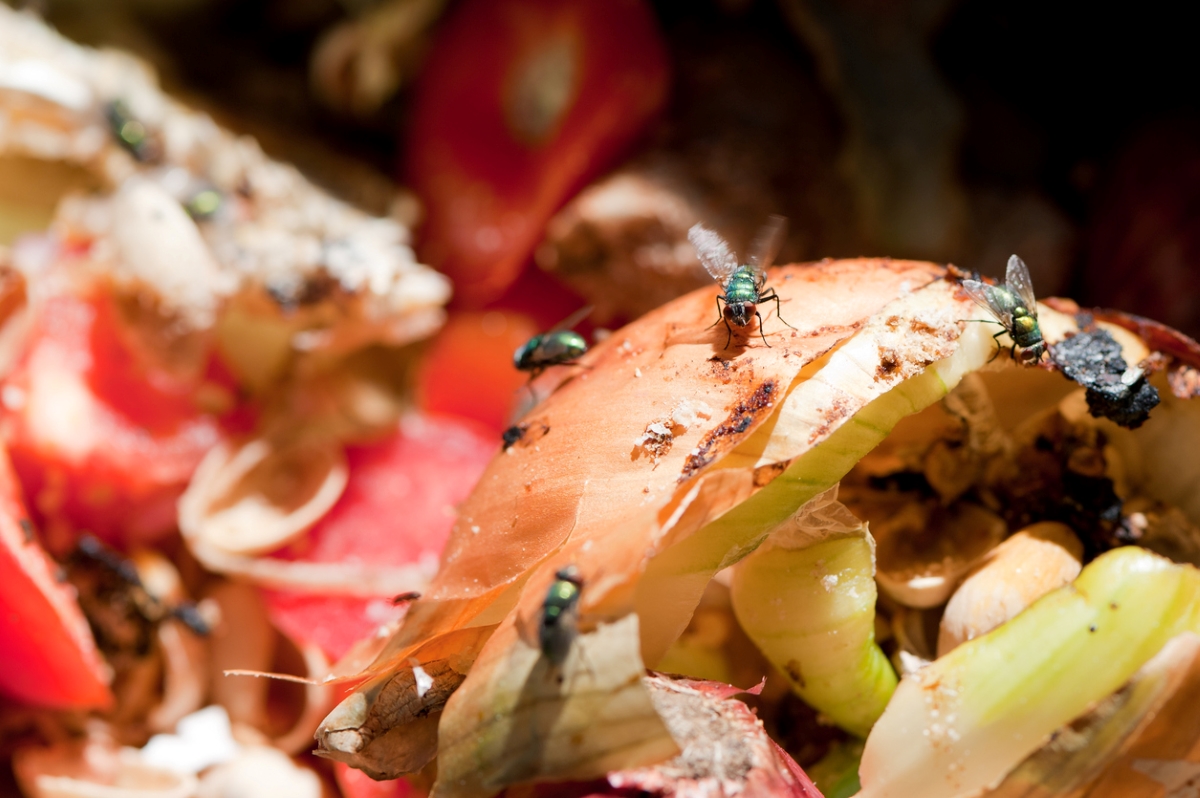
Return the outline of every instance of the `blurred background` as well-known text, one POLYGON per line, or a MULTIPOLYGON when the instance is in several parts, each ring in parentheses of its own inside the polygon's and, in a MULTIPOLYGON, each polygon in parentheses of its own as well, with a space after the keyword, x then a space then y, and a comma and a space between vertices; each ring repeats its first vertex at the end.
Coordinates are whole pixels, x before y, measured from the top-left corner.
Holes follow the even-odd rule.
POLYGON ((791 231, 780 261, 870 255, 931 259, 996 276, 1012 251, 1029 262, 1039 294, 1070 294, 1084 303, 1118 306, 1198 334, 1200 308, 1193 277, 1200 250, 1200 94, 1191 55, 1192 13, 1179 4, 1144 4, 1103 13, 1093 5, 997 0, 728 0, 588 3, 482 0, 42 0, 26 4, 76 41, 130 49, 158 67, 165 86, 235 129, 254 134, 272 155, 293 162, 326 187, 377 212, 390 211, 415 225, 419 256, 454 277, 458 310, 507 308, 552 325, 582 300, 595 304, 593 323, 610 327, 706 281, 685 243, 686 227, 702 218, 742 249, 769 212, 788 216, 791 231))

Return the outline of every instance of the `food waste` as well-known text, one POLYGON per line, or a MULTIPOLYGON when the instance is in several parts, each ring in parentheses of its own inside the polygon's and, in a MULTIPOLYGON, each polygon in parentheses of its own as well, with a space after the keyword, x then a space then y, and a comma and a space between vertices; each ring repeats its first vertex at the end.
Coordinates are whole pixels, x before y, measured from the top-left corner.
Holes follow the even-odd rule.
MULTIPOLYGON (((480 368, 509 371, 525 409, 491 426, 421 406, 449 337, 422 348, 445 319, 451 281, 415 258, 406 225, 351 208, 244 138, 162 93, 148 67, 126 55, 72 45, 28 15, 0 8, 0 167, 32 176, 56 196, 0 254, 0 644, 0 744, 25 795, 204 796, 264 794, 470 798, 495 795, 1160 796, 1177 794, 1200 773, 1200 496, 1193 444, 1200 439, 1200 344, 1152 320, 1036 295, 1028 267, 1014 256, 1000 279, 925 262, 869 257, 774 266, 785 221, 770 217, 742 254, 701 218, 687 238, 710 282, 600 336, 585 329, 586 309, 538 330, 514 325, 473 351, 480 368)), ((591 171, 581 168, 549 195, 495 182, 494 195, 520 197, 539 221, 502 239, 505 269, 489 274, 445 214, 432 233, 476 300, 508 289, 546 220, 591 171)), ((668 80, 661 52, 642 48, 652 80, 624 100, 639 109, 593 141, 554 139, 588 127, 561 95, 547 112, 531 97, 523 135, 611 157, 652 114, 668 80)), ((621 3, 619 11, 638 38, 655 36, 639 3, 621 3)), ((559 57, 570 57, 582 11, 559 20, 559 57)), ((418 86, 437 113, 413 137, 432 137, 454 115, 418 86)), ((505 314, 478 311, 469 323, 491 330, 505 314)), ((460 20, 451 27, 451 52, 471 42, 460 20)), ((588 97, 608 90, 588 61, 588 97)), ((421 161, 412 172, 432 181, 439 172, 421 161)), ((490 14, 467 2, 448 13, 490 14)), ((475 99, 502 115, 493 95, 475 99)))

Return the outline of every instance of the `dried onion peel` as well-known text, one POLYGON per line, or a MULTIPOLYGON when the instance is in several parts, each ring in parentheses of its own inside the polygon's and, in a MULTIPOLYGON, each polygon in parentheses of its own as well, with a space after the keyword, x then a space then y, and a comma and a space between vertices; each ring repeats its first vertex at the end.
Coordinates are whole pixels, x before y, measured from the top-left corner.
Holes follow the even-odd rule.
MULTIPOLYGON (((748 556, 806 503, 834 486, 903 419, 944 398, 966 374, 986 366, 996 347, 986 326, 962 323, 979 315, 966 296, 936 266, 863 259, 780 269, 771 277, 795 332, 766 317, 767 348, 744 336, 724 350, 724 329, 711 329, 714 288, 692 293, 634 323, 594 349, 567 383, 523 419, 523 436, 496 457, 461 511, 437 577, 367 674, 377 680, 412 676, 445 641, 471 631, 470 647, 456 652, 467 677, 440 710, 440 751, 438 794, 486 793, 525 780, 576 778, 570 762, 538 760, 516 772, 507 769, 519 740, 520 701, 513 698, 537 655, 537 621, 545 591, 558 568, 575 563, 583 574, 581 614, 586 633, 637 614, 640 646, 627 654, 629 669, 652 666, 683 630, 712 575, 748 556), (704 403, 711 416, 655 442, 652 454, 641 445, 649 422, 672 415, 681 402, 704 403)), ((427 714, 376 707, 377 692, 359 690, 332 715, 340 717, 380 735, 398 733, 427 714)), ((839 629, 862 628, 867 660, 871 660, 872 601, 861 601, 847 613, 807 596, 793 612, 817 629, 824 620, 839 629)), ((864 683, 861 667, 829 668, 830 681, 806 696, 813 704, 837 706, 864 683)), ((862 734, 887 701, 888 677, 883 677, 868 708, 841 721, 862 734)), ((1052 343, 1076 328, 1070 318, 1039 307, 1044 334, 1052 343)), ((767 580, 746 580, 742 606, 771 599, 767 580)), ((1126 359, 1137 363, 1146 348, 1130 336, 1126 359)), ((612 731, 601 724, 587 731, 593 746, 612 731)), ((869 555, 853 568, 858 577, 871 574, 869 555)), ((775 550, 802 556, 811 542, 775 550)), ((427 741, 414 762, 435 755, 427 741)), ((755 556, 769 567, 770 548, 755 556)))

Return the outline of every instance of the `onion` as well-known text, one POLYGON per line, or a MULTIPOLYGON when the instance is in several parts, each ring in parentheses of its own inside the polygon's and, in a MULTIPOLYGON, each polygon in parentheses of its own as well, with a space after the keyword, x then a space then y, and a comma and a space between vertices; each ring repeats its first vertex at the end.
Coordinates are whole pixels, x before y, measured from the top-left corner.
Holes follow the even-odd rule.
POLYGON ((348 472, 343 450, 337 443, 308 440, 282 440, 278 437, 254 439, 234 449, 230 444, 219 444, 202 460, 179 504, 179 526, 200 560, 207 565, 206 554, 218 562, 224 557, 233 558, 276 550, 299 537, 334 505, 345 486, 348 472))
MULTIPOLYGON (((967 294, 928 265, 853 260, 779 269, 768 277, 795 332, 763 317, 768 346, 741 330, 726 349, 724 329, 710 329, 715 286, 674 301, 611 336, 586 355, 581 368, 523 420, 543 434, 499 453, 462 509, 437 576, 364 676, 369 679, 330 714, 319 733, 342 760, 385 776, 424 766, 434 752, 428 721, 438 711, 438 794, 485 792, 519 782, 589 778, 601 769, 633 767, 659 732, 652 718, 629 732, 626 753, 616 757, 613 725, 595 714, 587 729, 570 726, 591 700, 637 705, 608 674, 633 673, 657 662, 680 635, 716 572, 735 564, 734 603, 743 629, 777 666, 798 665, 791 686, 842 726, 868 736, 863 772, 865 795, 924 795, 919 773, 952 782, 961 766, 991 784, 1037 747, 1039 740, 1115 690, 1176 632, 1191 631, 1194 572, 1139 550, 1109 553, 1082 572, 1079 594, 1098 599, 1132 573, 1155 574, 1119 599, 1144 606, 1121 615, 1132 620, 1088 642, 1088 627, 1044 621, 1063 641, 1033 625, 1039 606, 1062 606, 1075 621, 1091 612, 1066 588, 1051 592, 1023 613, 905 677, 889 700, 895 676, 874 643, 872 546, 863 517, 823 517, 816 499, 839 484, 877 446, 867 474, 925 458, 945 428, 959 429, 976 459, 941 450, 939 478, 926 485, 930 505, 954 502, 970 488, 982 493, 945 510, 936 545, 903 561, 899 537, 880 546, 880 583, 930 621, 964 575, 1007 534, 985 479, 1021 447, 1030 448, 1045 423, 1087 439, 1079 454, 1093 457, 1108 444, 1121 482, 1155 500, 1194 499, 1198 464, 1180 459, 1164 491, 1148 483, 1153 453, 1142 442, 1191 431, 1193 409, 1169 402, 1136 433, 1070 417, 1075 404, 1058 402, 1075 389, 1048 364, 1018 368, 998 347, 967 294), (970 735, 969 753, 947 742, 933 754, 924 753, 920 723, 931 723, 916 685, 958 667, 974 701, 999 685, 1011 703, 1028 696, 1038 710, 1030 726, 992 700, 982 702, 1024 741, 993 739, 975 704, 963 703, 962 730, 970 735), (561 692, 537 677, 550 666, 536 642, 548 585, 567 564, 580 570, 579 641, 588 658, 604 658, 598 677, 566 669, 561 692), (417 674, 444 663, 452 640, 458 657, 449 699, 427 706, 388 694, 389 686, 418 684, 417 674), (677 427, 660 423, 652 456, 645 456, 646 434, 685 401, 712 409, 677 427), (598 652, 584 641, 635 620, 639 644, 614 641, 598 652), (1113 663, 1101 674, 1079 672, 1091 660, 1113 663), (830 576, 845 582, 844 593, 821 591, 830 576), (1019 660, 1019 672, 997 672, 1019 660), (956 479, 959 462, 971 479, 956 479)), ((1043 335, 1053 348, 1078 330, 1075 319, 1039 305, 1043 335)), ((1150 362, 1144 341, 1120 331, 1104 344, 1131 363, 1150 362)), ((870 510, 859 495, 846 507, 870 510)))
POLYGON ((63 743, 47 748, 27 747, 18 749, 13 758, 13 770, 24 794, 33 798, 190 798, 196 794, 197 784, 195 777, 145 765, 136 749, 122 748, 100 741, 88 740, 79 742, 63 743))

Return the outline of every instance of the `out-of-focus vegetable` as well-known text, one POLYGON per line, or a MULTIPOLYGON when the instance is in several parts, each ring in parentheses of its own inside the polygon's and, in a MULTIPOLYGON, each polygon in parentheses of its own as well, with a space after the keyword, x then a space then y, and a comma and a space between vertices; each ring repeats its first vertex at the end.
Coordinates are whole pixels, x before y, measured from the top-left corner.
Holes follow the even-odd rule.
POLYGON ((860 771, 863 798, 891 796, 958 796, 998 782, 1022 759, 1038 749, 1047 736, 1117 689, 1176 633, 1200 630, 1200 571, 1129 546, 1106 553, 1087 566, 1073 584, 1050 593, 1015 618, 986 635, 963 644, 925 668, 905 678, 867 740, 860 771))
POLYGON ((0 651, 0 691, 34 705, 73 709, 108 708, 113 699, 108 685, 112 675, 101 658, 73 591, 58 578, 59 569, 37 542, 33 526, 20 495, 20 488, 6 454, 0 449, 0 651))
POLYGON ((469 0, 455 7, 442 25, 417 82, 406 156, 406 174, 427 208, 422 254, 454 280, 459 300, 474 304, 497 296, 516 277, 540 239, 546 221, 571 194, 606 167, 633 141, 666 99, 668 60, 649 8, 640 0, 469 0))
MULTIPOLYGON (((217 418, 196 404, 207 382, 203 367, 182 376, 157 366, 124 343, 113 299, 100 294, 80 297, 65 294, 46 301, 38 308, 30 347, 4 385, 4 434, 30 505, 46 526, 52 544, 67 545, 79 529, 88 529, 109 541, 129 543, 157 538, 175 526, 175 503, 200 458, 222 436, 217 418)), ((226 392, 213 384, 218 395, 226 392)))
POLYGON ((272 621, 295 642, 315 644, 336 661, 355 644, 404 614, 392 597, 425 590, 437 567, 437 558, 453 523, 454 507, 473 487, 483 467, 500 443, 467 421, 446 416, 408 416, 382 440, 345 447, 333 440, 316 440, 274 452, 268 438, 247 442, 234 457, 215 449, 201 465, 180 504, 180 524, 186 541, 198 558, 211 569, 245 578, 270 589, 266 595, 272 621), (330 469, 340 469, 337 490, 314 511, 317 496, 327 489, 330 469), (276 536, 271 546, 261 545, 264 528, 288 530, 287 538, 276 536), (308 451, 325 452, 325 457, 299 456, 308 451), (248 451, 267 446, 262 458, 248 451), (254 468, 238 465, 245 458, 254 468))
POLYGON ((238 307, 242 337, 227 329, 222 342, 233 370, 252 387, 259 387, 264 375, 253 371, 256 364, 287 365, 291 355, 319 351, 347 352, 373 342, 397 345, 423 338, 439 327, 450 288, 448 279, 415 262, 407 229, 392 219, 368 216, 318 189, 291 166, 267 158, 254 140, 219 127, 210 117, 179 104, 160 91, 153 69, 122 52, 93 50, 65 40, 37 19, 0 5, 0 169, 16 160, 36 185, 96 190, 64 197, 55 214, 55 233, 64 244, 89 250, 87 265, 126 288, 158 299, 184 326, 205 327, 231 303, 238 307), (155 150, 129 152, 126 125, 137 128, 155 150), (114 131, 111 121, 119 107, 122 126, 114 131), (66 180, 63 165, 82 173, 66 180), (209 205, 196 202, 203 193, 209 205))
POLYGON ((344 22, 324 33, 314 49, 310 71, 313 88, 325 104, 338 110, 365 117, 374 112, 402 86, 412 80, 428 47, 431 29, 446 5, 446 0, 394 0, 367 7, 358 18, 344 22))
POLYGON ((495 310, 482 313, 453 314, 428 349, 418 373, 418 400, 425 411, 474 419, 498 433, 509 426, 527 377, 512 367, 513 352, 537 332, 537 325, 524 314, 495 310))
POLYGON ((325 794, 320 777, 312 769, 297 762, 281 751, 268 746, 253 746, 245 749, 232 761, 219 765, 206 772, 201 779, 196 794, 197 798, 235 798, 239 796, 252 795, 268 789, 280 795, 286 795, 295 798, 321 798, 325 794))
POLYGON ((17 750, 13 760, 13 769, 23 793, 31 798, 98 798, 117 794, 131 798, 194 798, 198 786, 195 776, 145 764, 136 749, 118 746, 105 739, 88 739, 77 742, 64 742, 48 747, 27 747, 17 750))
POLYGON ((340 762, 334 762, 333 767, 334 777, 344 798, 406 798, 419 794, 407 779, 396 779, 377 781, 361 771, 340 762))
POLYGON ((874 546, 865 525, 836 500, 836 488, 804 504, 794 516, 775 530, 762 545, 735 567, 731 593, 739 622, 777 668, 783 672, 797 693, 840 726, 863 737, 883 711, 897 683, 895 672, 875 641, 875 617, 874 546))

